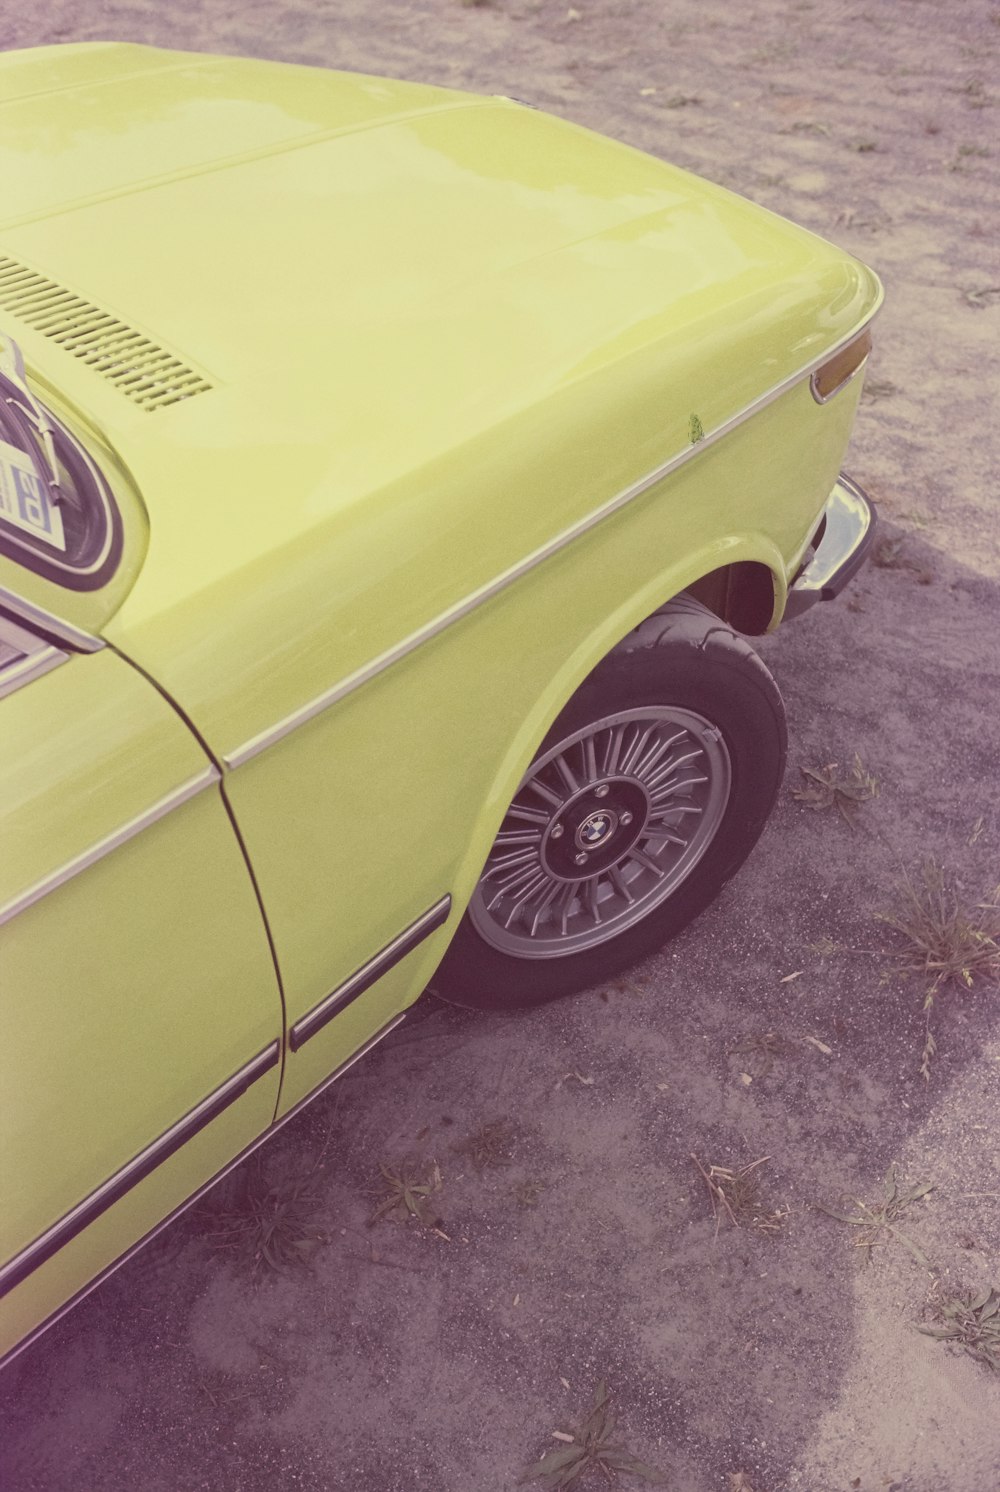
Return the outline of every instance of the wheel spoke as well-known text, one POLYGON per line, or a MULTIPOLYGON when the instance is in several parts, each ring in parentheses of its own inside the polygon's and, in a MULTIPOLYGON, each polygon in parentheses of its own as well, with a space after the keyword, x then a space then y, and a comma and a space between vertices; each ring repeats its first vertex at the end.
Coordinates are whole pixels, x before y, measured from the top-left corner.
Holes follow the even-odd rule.
POLYGON ((613 866, 610 870, 609 874, 614 887, 630 906, 634 904, 635 898, 630 889, 620 866, 613 866))
POLYGON ((708 782, 708 776, 702 776, 668 784, 651 794, 651 798, 654 805, 658 805, 669 796, 686 788, 690 788, 708 782))
POLYGON ((681 731, 654 743, 634 769, 634 774, 648 784, 649 775, 652 771, 677 741, 681 740, 686 733, 681 731))
POLYGON ((484 879, 504 875, 507 871, 514 870, 523 865, 538 863, 538 856, 536 850, 532 848, 513 850, 506 854, 492 858, 484 875, 484 879))
POLYGON ((584 739, 583 746, 584 773, 588 782, 594 781, 599 775, 596 762, 595 738, 589 735, 584 739))
POLYGON ((562 891, 562 884, 551 880, 548 890, 543 894, 536 907, 529 928, 529 936, 533 937, 537 935, 538 927, 543 914, 562 891))
POLYGON ((498 905, 511 895, 515 894, 542 872, 537 863, 518 871, 506 880, 499 883, 494 895, 488 903, 490 909, 498 905))
POLYGON ((675 772, 687 766, 699 756, 703 754, 702 750, 699 748, 693 751, 672 759, 669 763, 664 764, 659 770, 646 780, 645 784, 648 789, 652 791, 675 772))
POLYGON ((550 815, 542 810, 514 802, 509 809, 506 816, 521 821, 546 826, 550 821, 550 815))
POLYGON ((599 902, 599 887, 600 877, 596 876, 587 883, 585 891, 585 896, 592 919, 595 925, 601 925, 602 919, 599 902))
POLYGON ((645 868, 656 874, 660 878, 663 874, 663 867, 652 857, 642 850, 634 846, 631 852, 630 859, 637 861, 645 868))
POLYGON ((525 886, 511 908, 505 920, 504 924, 508 929, 519 916, 522 909, 538 891, 543 889, 549 882, 549 878, 543 870, 539 869, 537 876, 525 886))
POLYGON ((673 804, 649 815, 649 822, 665 822, 676 817, 688 814, 699 815, 703 813, 703 808, 695 805, 673 804))
POLYGON ((637 730, 636 735, 621 760, 618 771, 623 775, 633 772, 633 765, 642 752, 654 730, 654 726, 650 725, 644 729, 637 730))
POLYGON ((524 829, 522 830, 502 830, 498 832, 495 842, 495 847, 512 847, 518 845, 539 844, 542 838, 542 829, 524 829))
POLYGON ((689 841, 662 827, 654 828, 648 824, 639 837, 642 842, 651 839, 659 842, 668 842, 687 848, 689 841))
POLYGON ((602 775, 611 776, 616 772, 622 744, 624 739, 626 727, 620 724, 612 729, 602 769, 602 775))
POLYGON ((566 800, 541 782, 538 777, 532 777, 524 786, 534 791, 553 807, 559 809, 566 800))
POLYGON ((561 937, 567 937, 568 928, 569 910, 576 896, 579 884, 578 882, 567 883, 559 912, 560 918, 561 937))
POLYGON ((576 793, 581 785, 572 771, 566 758, 565 754, 559 754, 553 764, 571 794, 576 793))

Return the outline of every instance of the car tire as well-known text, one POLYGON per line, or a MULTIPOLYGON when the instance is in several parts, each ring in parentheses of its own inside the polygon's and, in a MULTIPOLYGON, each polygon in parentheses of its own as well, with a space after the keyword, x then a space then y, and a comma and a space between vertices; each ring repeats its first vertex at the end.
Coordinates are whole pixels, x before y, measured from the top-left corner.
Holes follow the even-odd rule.
POLYGON ((602 983, 659 948, 709 905, 749 854, 767 821, 782 779, 786 750, 785 712, 773 677, 747 642, 696 600, 682 594, 643 622, 596 667, 557 718, 515 795, 471 901, 431 987, 447 1001, 470 1008, 509 1009, 538 1005, 602 983))

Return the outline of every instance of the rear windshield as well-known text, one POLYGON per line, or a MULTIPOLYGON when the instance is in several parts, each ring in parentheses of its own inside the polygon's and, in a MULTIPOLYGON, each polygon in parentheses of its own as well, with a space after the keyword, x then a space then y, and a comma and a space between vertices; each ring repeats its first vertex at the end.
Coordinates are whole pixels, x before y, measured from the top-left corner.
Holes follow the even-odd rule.
POLYGON ((76 590, 92 590, 104 585, 115 571, 121 552, 121 519, 106 481, 79 441, 29 389, 20 352, 13 340, 0 335, 0 553, 16 560, 39 575, 76 590))

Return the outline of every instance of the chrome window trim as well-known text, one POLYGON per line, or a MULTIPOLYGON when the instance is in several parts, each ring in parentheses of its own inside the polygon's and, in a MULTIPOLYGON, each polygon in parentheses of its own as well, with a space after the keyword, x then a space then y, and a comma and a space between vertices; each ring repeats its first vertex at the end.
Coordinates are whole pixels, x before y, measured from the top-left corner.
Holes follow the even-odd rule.
POLYGON ((90 653, 98 651, 105 646, 103 640, 66 621, 5 587, 0 585, 0 609, 12 613, 16 619, 40 631, 47 636, 56 639, 72 651, 90 653))
POLYGON ((294 1024, 289 1031, 289 1047, 294 1053, 322 1029, 342 1009, 362 994, 447 921, 452 903, 450 895, 445 895, 414 922, 399 934, 377 954, 360 967, 346 980, 294 1024))
POLYGON ((41 639, 6 616, 0 614, 0 644, 6 643, 22 654, 20 658, 5 665, 0 664, 0 698, 7 696, 67 660, 68 654, 41 639))
MULTIPOLYGON (((6 697, 33 680, 43 675, 67 660, 68 654, 52 646, 43 645, 21 659, 0 670, 0 698, 6 697)), ((4 629, 0 621, 0 633, 4 629)))
POLYGON ((868 317, 840 340, 697 441, 664 462, 511 567, 458 602, 393 646, 263 731, 222 756, 223 764, 233 770, 245 764, 424 645, 640 496, 797 385, 812 378, 812 374, 865 331, 876 318, 884 296, 880 288, 875 308, 868 317))
POLYGON ((0 1298, 7 1294, 105 1212, 241 1096, 262 1075, 279 1064, 281 1044, 276 1037, 271 1043, 74 1207, 47 1230, 0 1267, 0 1298))
POLYGON ((60 887, 168 814, 220 780, 221 773, 213 766, 209 766, 83 852, 50 873, 0 908, 0 926, 11 920, 50 893, 60 887))
POLYGON ((405 1020, 409 1012, 405 1009, 377 1031, 341 1064, 302 1099, 262 1132, 221 1169, 66 1301, 52 1314, 31 1331, 0 1359, 0 1370, 6 1367, 107 1279, 120 1268, 264 1144, 274 1133, 294 1118, 310 1103, 324 1092, 341 1076, 405 1020))

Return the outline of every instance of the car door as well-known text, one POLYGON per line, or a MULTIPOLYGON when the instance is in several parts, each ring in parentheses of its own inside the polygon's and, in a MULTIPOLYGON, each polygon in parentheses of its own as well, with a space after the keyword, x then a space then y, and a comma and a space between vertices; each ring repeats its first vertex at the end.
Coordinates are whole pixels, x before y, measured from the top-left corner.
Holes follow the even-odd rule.
POLYGON ((0 856, 0 1005, 3 1023, 0 1252, 0 1356, 64 1306, 259 1135, 273 1120, 280 1070, 282 1012, 276 976, 252 882, 219 789, 217 772, 186 725, 147 680, 110 648, 70 655, 0 616, 0 799, 3 852, 0 856))

